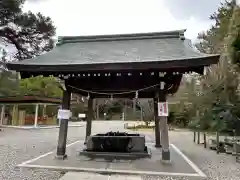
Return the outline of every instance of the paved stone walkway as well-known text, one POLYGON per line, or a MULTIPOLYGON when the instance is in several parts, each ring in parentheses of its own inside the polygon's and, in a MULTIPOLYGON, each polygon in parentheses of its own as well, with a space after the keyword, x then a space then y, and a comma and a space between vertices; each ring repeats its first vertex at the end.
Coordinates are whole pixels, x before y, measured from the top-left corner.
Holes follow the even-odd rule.
POLYGON ((204 178, 196 177, 187 177, 189 178, 181 177, 182 178, 177 177, 161 176, 162 177, 144 176, 138 176, 120 175, 114 175, 108 176, 110 175, 104 175, 88 173, 73 172, 69 172, 65 174, 60 180, 205 180, 204 178))
POLYGON ((111 176, 107 175, 96 174, 88 173, 71 172, 69 172, 65 174, 60 180, 142 180, 144 179, 138 176, 134 176, 112 175, 111 176))

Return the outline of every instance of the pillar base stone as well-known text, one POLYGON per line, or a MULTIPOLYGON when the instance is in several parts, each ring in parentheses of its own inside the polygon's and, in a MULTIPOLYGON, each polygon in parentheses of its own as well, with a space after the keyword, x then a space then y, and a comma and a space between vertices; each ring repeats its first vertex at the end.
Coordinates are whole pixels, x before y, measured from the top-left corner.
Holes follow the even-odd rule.
POLYGON ((155 144, 156 149, 157 148, 161 148, 163 146, 160 144, 155 144))
POLYGON ((55 159, 59 160, 63 160, 67 159, 67 155, 66 154, 64 155, 57 155, 56 154, 55 159))
POLYGON ((172 161, 170 160, 161 160, 162 164, 171 165, 172 163, 172 161))
POLYGON ((165 161, 170 161, 170 151, 168 150, 166 151, 162 150, 162 160, 165 161))

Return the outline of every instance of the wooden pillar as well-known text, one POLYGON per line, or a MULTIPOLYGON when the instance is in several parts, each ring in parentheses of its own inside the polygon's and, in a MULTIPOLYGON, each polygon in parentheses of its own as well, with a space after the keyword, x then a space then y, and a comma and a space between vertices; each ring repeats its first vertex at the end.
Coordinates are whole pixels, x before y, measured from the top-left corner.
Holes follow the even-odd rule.
POLYGON ((136 121, 136 98, 133 98, 132 103, 133 101, 133 120, 136 121))
POLYGON ((153 100, 154 100, 154 113, 155 129, 155 147, 161 147, 161 141, 160 128, 160 124, 158 114, 158 94, 156 94, 156 95, 153 100))
POLYGON ((140 107, 140 120, 143 121, 143 110, 141 104, 140 107))
MULTIPOLYGON (((66 152, 67 133, 68 131, 68 122, 69 118, 67 119, 59 119, 60 123, 59 134, 58 140, 57 153, 57 158, 61 159, 65 159, 67 157, 66 152)), ((69 110, 70 108, 71 93, 65 90, 63 91, 62 106, 62 110, 69 110)))
POLYGON ((38 114, 39 108, 39 104, 36 104, 35 109, 35 116, 34 123, 34 127, 37 128, 38 124, 38 114))
POLYGON ((42 115, 43 117, 47 115, 46 114, 47 104, 44 104, 43 107, 42 111, 42 115))
MULTIPOLYGON (((164 162, 168 162, 166 163, 170 162, 170 158, 169 141, 169 137, 168 130, 169 132, 168 125, 168 117, 166 116, 161 116, 159 117, 160 119, 161 137, 162 153, 162 161, 164 162)), ((159 102, 166 102, 166 95, 163 91, 160 95, 159 93, 159 102)))
POLYGON ((12 115, 11 125, 16 126, 18 125, 18 106, 16 103, 14 106, 13 104, 12 115))
POLYGON ((86 143, 88 136, 92 135, 91 134, 92 125, 93 115, 93 99, 91 96, 88 100, 88 109, 86 121, 86 130, 85 143, 86 143))
POLYGON ((5 105, 2 105, 1 111, 1 115, 0 119, 1 117, 0 121, 0 125, 3 125, 3 123, 5 116, 5 105))
POLYGON ((162 160, 165 161, 170 161, 170 157, 169 142, 169 137, 168 130, 167 117, 161 117, 160 121, 161 125, 160 128, 161 126, 161 136, 162 140, 161 138, 162 146, 162 160))
POLYGON ((99 120, 100 119, 99 112, 99 101, 100 100, 96 99, 96 119, 99 120))
POLYGON ((200 130, 198 130, 197 135, 197 144, 200 144, 200 130))
POLYGON ((124 106, 123 110, 124 114, 124 120, 127 120, 127 100, 124 100, 124 106))

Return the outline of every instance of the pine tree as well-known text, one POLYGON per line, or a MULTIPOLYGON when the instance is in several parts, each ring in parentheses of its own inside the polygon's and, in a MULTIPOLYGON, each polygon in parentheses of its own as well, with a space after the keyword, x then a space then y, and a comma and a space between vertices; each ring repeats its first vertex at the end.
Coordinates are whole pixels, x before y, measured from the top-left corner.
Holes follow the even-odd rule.
POLYGON ((26 0, 0 0, 0 40, 7 44, 16 48, 16 53, 14 56, 19 60, 33 57, 41 54, 52 49, 54 42, 52 38, 55 34, 55 28, 50 17, 46 17, 39 13, 35 14, 31 12, 26 13, 22 11, 22 7, 26 0))

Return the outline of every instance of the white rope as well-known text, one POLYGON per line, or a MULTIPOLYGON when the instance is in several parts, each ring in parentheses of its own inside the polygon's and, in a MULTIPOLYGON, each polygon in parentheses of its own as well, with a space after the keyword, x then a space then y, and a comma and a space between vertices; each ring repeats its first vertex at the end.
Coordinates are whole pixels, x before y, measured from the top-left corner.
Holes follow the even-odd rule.
POLYGON ((79 88, 69 85, 67 86, 77 90, 88 93, 92 94, 105 95, 110 95, 108 96, 115 95, 119 95, 128 94, 135 93, 141 91, 142 91, 153 88, 159 86, 159 84, 154 84, 156 85, 149 86, 141 89, 128 91, 116 93, 109 93, 99 92, 87 90, 79 88))

